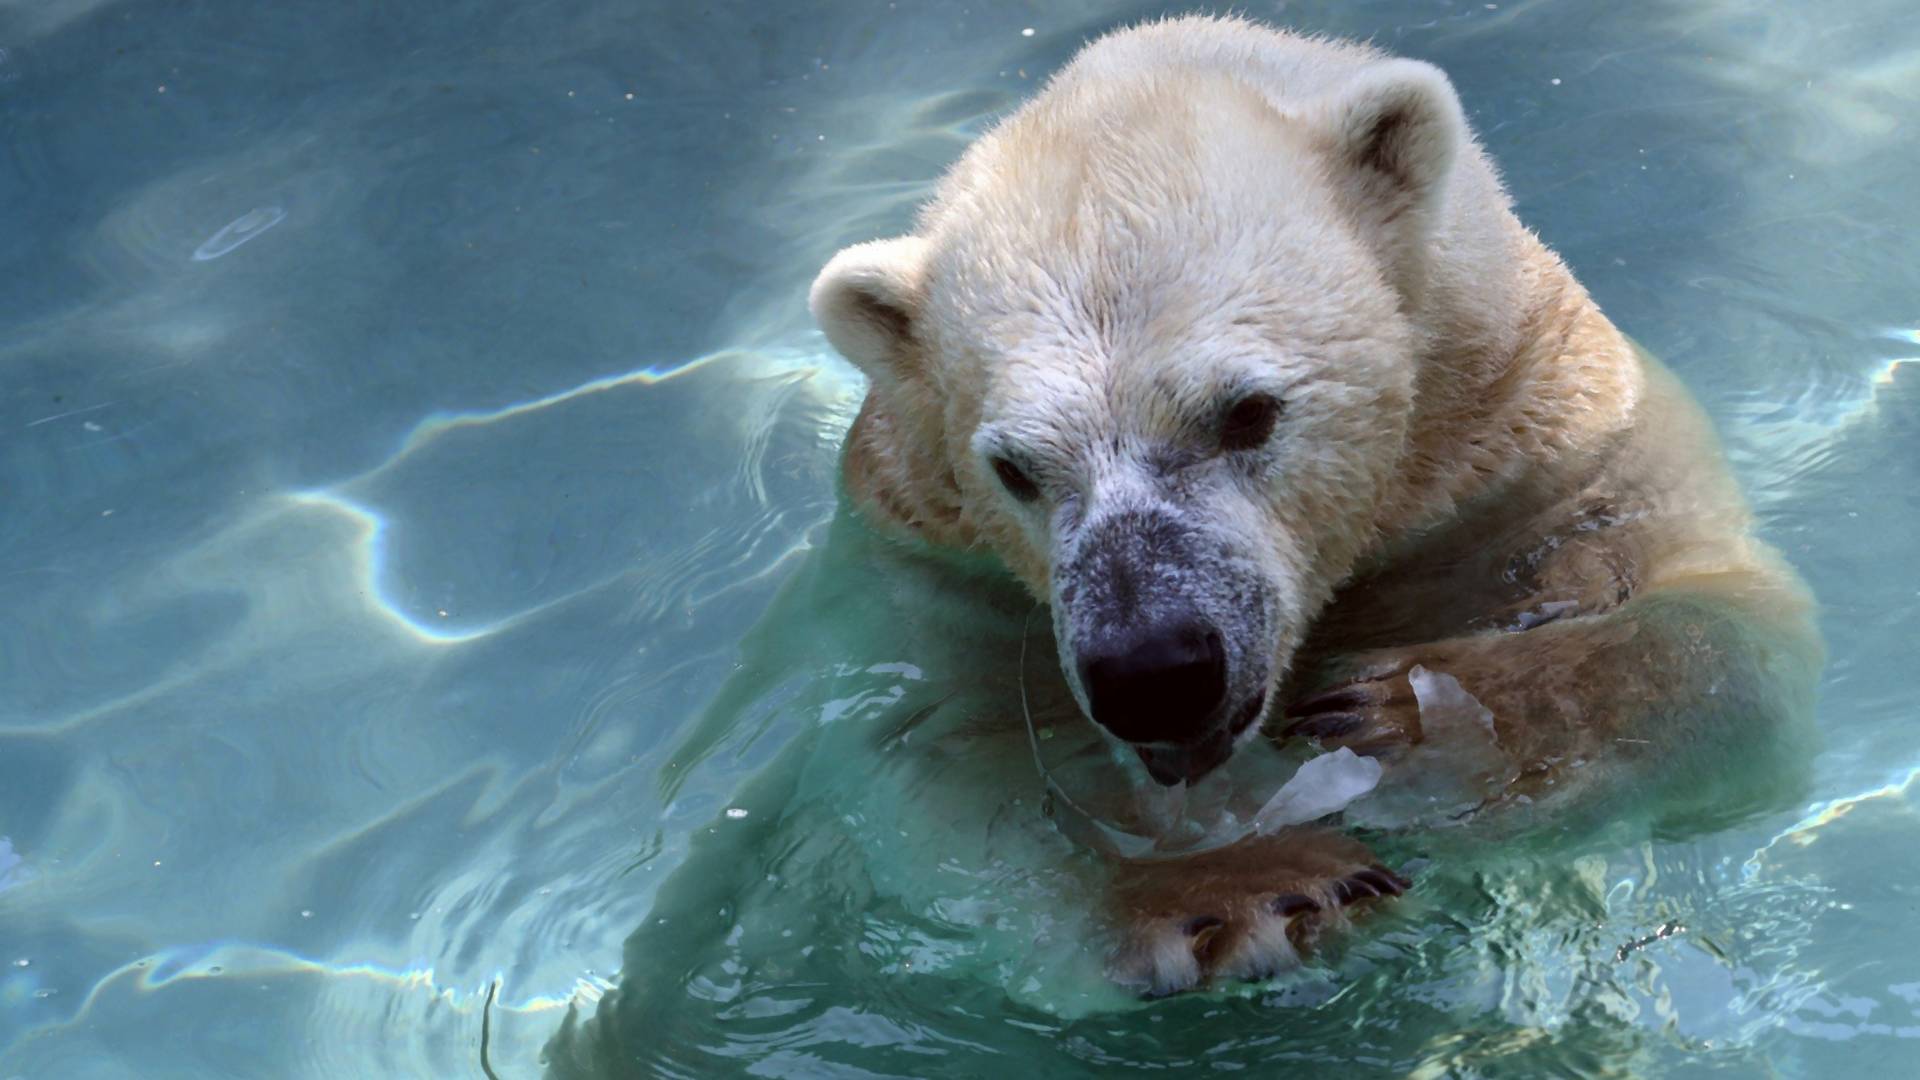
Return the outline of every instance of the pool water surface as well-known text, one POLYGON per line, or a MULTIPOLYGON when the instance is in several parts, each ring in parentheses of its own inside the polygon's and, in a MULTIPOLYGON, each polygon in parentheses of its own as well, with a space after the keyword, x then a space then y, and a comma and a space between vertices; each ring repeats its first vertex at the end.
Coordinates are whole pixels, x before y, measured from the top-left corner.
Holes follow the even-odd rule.
POLYGON ((944 779, 1005 793, 991 816, 946 803, 872 751, 970 703, 1002 709, 1011 683, 943 685, 956 656, 1016 658, 1031 603, 985 565, 958 597, 924 581, 837 509, 838 444, 864 388, 806 317, 805 286, 841 245, 898 232, 958 151, 1100 30, 1181 8, 1135 3, 356 3, 267 5, 229 0, 0 0, 0 834, 0 1078, 538 1075, 1080 1075, 1173 1068, 1396 1076, 1911 1075, 1920 1059, 1920 836, 1914 648, 1920 621, 1920 24, 1905 3, 1283 2, 1235 8, 1291 28, 1359 37, 1446 68, 1527 223, 1565 257, 1615 323, 1669 364, 1715 418, 1763 532, 1812 584, 1828 649, 1809 792, 1758 818, 1668 836, 1629 830, 1495 853, 1424 890, 1329 962, 1271 983, 1142 1004, 1106 990, 1072 896, 1083 859, 1046 822, 1030 758, 964 757, 944 779), (675 878, 698 836, 727 859, 675 878))

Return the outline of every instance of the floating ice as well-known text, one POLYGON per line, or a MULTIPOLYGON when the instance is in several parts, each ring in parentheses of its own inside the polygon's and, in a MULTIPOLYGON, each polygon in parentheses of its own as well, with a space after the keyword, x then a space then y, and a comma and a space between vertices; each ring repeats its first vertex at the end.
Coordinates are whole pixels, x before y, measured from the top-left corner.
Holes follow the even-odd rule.
POLYGON ((1492 793, 1504 788, 1518 772, 1513 760, 1499 747, 1492 713, 1453 676, 1415 665, 1407 675, 1418 704, 1423 740, 1394 761, 1386 782, 1377 792, 1349 804, 1346 821, 1381 828, 1446 825, 1462 821, 1492 793))
POLYGON ((1375 788, 1384 769, 1379 760, 1358 756, 1350 748, 1343 747, 1304 762, 1254 817, 1255 830, 1264 834, 1289 826, 1313 821, 1339 811, 1375 788))
POLYGON ((1455 729, 1467 724, 1478 725, 1490 738, 1494 731, 1492 713, 1462 687, 1459 681, 1451 675, 1433 672, 1417 664, 1409 671, 1408 678, 1417 700, 1423 731, 1433 734, 1433 725, 1438 725, 1442 730, 1455 729))
POLYGON ((208 261, 225 255, 276 225, 286 217, 285 209, 277 206, 255 208, 223 227, 196 249, 192 255, 193 261, 208 261))
POLYGON ((1381 764, 1343 749, 1302 761, 1303 747, 1256 737, 1199 782, 1163 786, 1150 778, 1134 751, 1077 715, 1030 726, 1036 761, 1049 786, 1053 819, 1062 832, 1077 842, 1132 858, 1178 856, 1225 846, 1254 834, 1312 821, 1338 811, 1370 791, 1381 777, 1381 764))
POLYGON ((1493 793, 1506 788, 1519 772, 1514 760, 1500 747, 1492 713, 1452 675, 1415 666, 1407 674, 1418 704, 1424 739, 1385 762, 1342 748, 1315 756, 1303 743, 1254 738, 1198 783, 1163 786, 1152 780, 1131 747, 1111 737, 1076 711, 1042 718, 1026 715, 1034 759, 1048 785, 1052 818, 1061 832, 1077 842, 1131 858, 1171 857, 1208 850, 1344 812, 1346 824, 1392 829, 1460 824, 1493 793))
POLYGON ((25 880, 24 859, 15 852, 8 837, 0 835, 0 892, 25 880))

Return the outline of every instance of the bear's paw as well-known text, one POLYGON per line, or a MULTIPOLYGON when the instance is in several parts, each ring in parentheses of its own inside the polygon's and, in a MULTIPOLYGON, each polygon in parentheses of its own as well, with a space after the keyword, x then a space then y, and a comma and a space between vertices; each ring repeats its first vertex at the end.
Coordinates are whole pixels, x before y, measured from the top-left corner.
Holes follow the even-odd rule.
POLYGON ((1259 980, 1298 965, 1324 933, 1345 928, 1353 910, 1401 895, 1410 883, 1374 860, 1363 844, 1330 831, 1301 829, 1249 840, 1220 850, 1174 860, 1125 863, 1114 884, 1122 940, 1110 959, 1109 973, 1117 983, 1151 998, 1182 992, 1216 980, 1259 980))

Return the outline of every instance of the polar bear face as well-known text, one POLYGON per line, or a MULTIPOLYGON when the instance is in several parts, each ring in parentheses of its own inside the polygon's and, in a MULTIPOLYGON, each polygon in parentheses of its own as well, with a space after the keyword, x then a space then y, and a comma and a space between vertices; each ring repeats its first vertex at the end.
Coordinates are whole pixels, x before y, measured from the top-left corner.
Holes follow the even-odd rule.
POLYGON ((990 547, 1050 605, 1063 668, 1085 713, 1138 752, 1164 784, 1201 777, 1255 733, 1310 622, 1378 537, 1380 512, 1408 452, 1421 341, 1418 320, 1428 235, 1464 128, 1456 98, 1437 69, 1410 61, 1375 61, 1304 102, 1279 102, 1254 82, 1227 73, 1183 71, 1140 80, 1068 75, 967 152, 909 237, 848 248, 819 275, 812 308, 830 340, 873 380, 850 467, 886 475, 848 478, 888 516, 937 543, 990 547))

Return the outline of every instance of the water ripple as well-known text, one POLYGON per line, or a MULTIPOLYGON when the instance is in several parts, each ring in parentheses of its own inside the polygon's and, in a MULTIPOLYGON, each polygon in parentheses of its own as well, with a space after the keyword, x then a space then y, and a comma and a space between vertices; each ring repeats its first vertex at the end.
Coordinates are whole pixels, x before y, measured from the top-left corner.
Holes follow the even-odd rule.
POLYGON ((257 237, 286 218, 286 211, 277 205, 253 209, 224 226, 195 249, 192 255, 193 261, 208 261, 222 257, 257 237))

